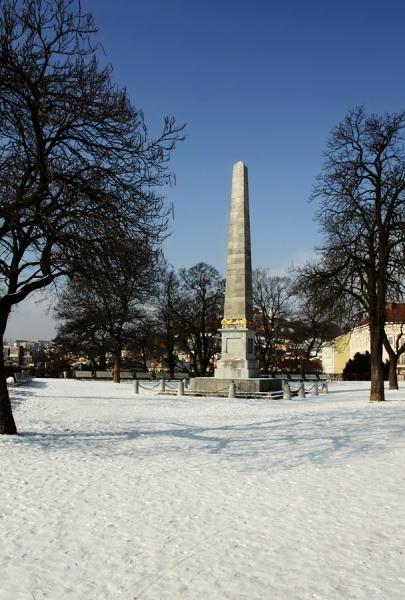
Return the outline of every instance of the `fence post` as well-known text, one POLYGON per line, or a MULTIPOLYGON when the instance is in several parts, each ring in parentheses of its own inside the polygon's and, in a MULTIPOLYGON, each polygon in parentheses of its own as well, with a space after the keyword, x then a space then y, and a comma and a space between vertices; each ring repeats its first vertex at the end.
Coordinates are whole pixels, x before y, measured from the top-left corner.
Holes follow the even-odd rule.
POLYGON ((234 380, 233 382, 232 380, 229 386, 228 398, 235 398, 236 396, 236 392, 234 380))
POLYGON ((300 385, 298 395, 299 398, 305 398, 305 386, 304 382, 301 382, 300 385))
POLYGON ((164 392, 165 392, 165 379, 163 378, 160 380, 159 393, 164 392))
POLYGON ((289 383, 287 381, 284 383, 283 390, 283 400, 291 400, 291 391, 289 383))
POLYGON ((134 394, 139 394, 139 382, 138 380, 134 380, 134 394))
POLYGON ((177 390, 177 396, 184 396, 184 385, 183 381, 179 381, 178 383, 177 390))

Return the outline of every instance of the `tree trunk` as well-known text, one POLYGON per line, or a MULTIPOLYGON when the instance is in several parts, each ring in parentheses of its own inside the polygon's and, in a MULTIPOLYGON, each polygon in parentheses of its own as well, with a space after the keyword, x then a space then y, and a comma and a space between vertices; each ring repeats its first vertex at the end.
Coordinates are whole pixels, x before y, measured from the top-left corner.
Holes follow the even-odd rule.
POLYGON ((194 346, 194 350, 196 362, 196 367, 200 376, 204 377, 206 376, 205 367, 203 359, 201 344, 198 334, 196 336, 196 341, 194 346))
POLYGON ((400 353, 399 354, 393 350, 389 341, 387 337, 386 333, 384 333, 384 346, 389 356, 389 390, 398 390, 397 366, 400 353))
POLYGON ((17 431, 12 411, 6 379, 6 375, 4 369, 3 346, 3 340, 1 344, 0 371, 0 434, 7 434, 12 435, 17 434, 17 431))
POLYGON ((270 366, 273 353, 272 345, 268 347, 263 350, 263 359, 261 362, 262 372, 267 375, 270 371, 270 366))
POLYGON ((116 383, 120 383, 121 360, 121 351, 120 349, 113 353, 114 367, 113 372, 113 376, 114 374, 113 381, 116 383))
POLYGON ((266 371, 266 359, 264 349, 261 343, 260 339, 258 335, 256 335, 255 338, 255 342, 256 356, 263 374, 269 371, 266 371))
POLYGON ((301 376, 304 380, 305 378, 305 374, 306 374, 308 370, 307 366, 308 367, 307 355, 304 353, 301 357, 301 376))
POLYGON ((167 330, 166 335, 166 345, 167 357, 165 361, 167 370, 168 370, 172 379, 174 379, 174 373, 177 361, 175 354, 173 336, 169 330, 167 330))
POLYGON ((99 358, 99 367, 101 371, 105 371, 106 369, 106 356, 105 351, 104 351, 100 353, 99 358))
POLYGON ((371 374, 370 402, 377 402, 385 400, 384 393, 384 375, 382 355, 383 343, 383 330, 377 326, 372 326, 370 322, 370 352, 371 374))
POLYGON ((389 390, 399 390, 398 386, 397 367, 398 358, 396 354, 395 353, 392 355, 390 355, 389 362, 389 390))
POLYGON ((174 379, 175 365, 175 360, 173 355, 170 351, 170 354, 169 354, 166 362, 167 366, 167 370, 169 371, 171 379, 174 379))
POLYGON ((3 338, 10 310, 6 310, 6 312, 2 306, 2 313, 0 317, 0 341, 1 339, 0 348, 0 434, 4 434, 13 435, 17 434, 17 430, 14 419, 7 385, 4 361, 3 338))
POLYGON ((142 367, 144 371, 144 372, 148 372, 147 359, 147 351, 145 346, 144 343, 141 347, 141 353, 142 367))
POLYGON ((198 367, 196 356, 195 352, 191 353, 190 354, 192 361, 193 368, 195 375, 196 376, 200 376, 200 373, 198 367))

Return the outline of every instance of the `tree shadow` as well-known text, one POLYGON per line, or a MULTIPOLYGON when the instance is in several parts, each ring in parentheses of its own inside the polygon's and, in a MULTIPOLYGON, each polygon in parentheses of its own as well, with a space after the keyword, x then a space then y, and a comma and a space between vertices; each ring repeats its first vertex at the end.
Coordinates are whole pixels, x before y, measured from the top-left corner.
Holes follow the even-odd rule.
POLYGON ((217 426, 198 426, 180 422, 169 422, 162 428, 158 428, 158 423, 144 422, 129 423, 126 429, 107 429, 99 431, 75 431, 67 429, 57 432, 25 432, 20 435, 21 443, 27 443, 48 451, 74 451, 88 455, 93 453, 99 456, 156 457, 164 455, 180 458, 186 456, 200 459, 215 455, 237 469, 244 471, 260 471, 287 470, 313 463, 323 468, 337 461, 346 463, 359 455, 376 454, 385 449, 390 438, 390 451, 399 448, 405 449, 405 416, 403 421, 394 419, 384 411, 370 421, 368 410, 335 415, 307 413, 301 418, 284 416, 265 421, 217 426))
POLYGON ((48 386, 47 382, 42 381, 32 380, 30 383, 18 385, 19 386, 12 386, 8 388, 12 408, 14 409, 25 401, 29 398, 36 397, 32 390, 45 388, 48 386))

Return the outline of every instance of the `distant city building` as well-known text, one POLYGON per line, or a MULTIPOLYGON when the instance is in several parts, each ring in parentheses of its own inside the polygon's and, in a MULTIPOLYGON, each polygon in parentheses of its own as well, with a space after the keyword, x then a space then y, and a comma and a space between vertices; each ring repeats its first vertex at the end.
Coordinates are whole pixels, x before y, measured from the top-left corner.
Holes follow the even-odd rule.
POLYGON ((43 340, 15 340, 13 341, 7 341, 3 347, 3 354, 6 367, 7 366, 26 368, 37 366, 38 361, 40 360, 41 354, 46 348, 50 346, 51 342, 43 340))

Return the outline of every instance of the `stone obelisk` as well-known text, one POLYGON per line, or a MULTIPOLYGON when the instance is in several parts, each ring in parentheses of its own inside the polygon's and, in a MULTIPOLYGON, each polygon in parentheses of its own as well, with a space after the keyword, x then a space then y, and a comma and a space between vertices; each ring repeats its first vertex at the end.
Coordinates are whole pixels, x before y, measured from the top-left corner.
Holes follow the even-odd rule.
POLYGON ((223 395, 232 389, 234 393, 247 393, 264 392, 281 389, 281 379, 277 379, 261 377, 255 355, 255 333, 253 328, 252 291, 252 279, 250 233, 248 182, 247 168, 241 161, 233 165, 232 189, 227 256, 227 266, 224 317, 221 324, 221 358, 218 362, 214 377, 195 377, 190 380, 190 391, 197 394, 223 395))
POLYGON ((242 161, 233 166, 231 203, 227 252, 227 263, 224 317, 221 324, 221 357, 215 371, 215 377, 225 379, 245 379, 259 376, 258 364, 255 358, 255 333, 253 327, 251 254, 248 179, 248 170, 242 161))

